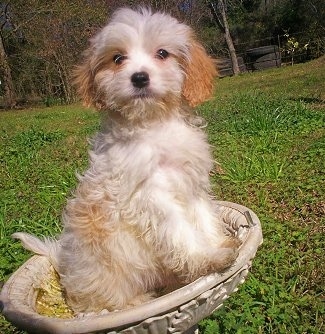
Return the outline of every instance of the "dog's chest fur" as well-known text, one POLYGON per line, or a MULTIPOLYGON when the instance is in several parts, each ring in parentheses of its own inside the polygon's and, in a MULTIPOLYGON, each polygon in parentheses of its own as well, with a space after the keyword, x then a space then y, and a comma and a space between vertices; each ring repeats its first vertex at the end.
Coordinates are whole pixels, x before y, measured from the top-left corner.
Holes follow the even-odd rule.
POLYGON ((205 134, 199 129, 191 126, 178 118, 154 124, 149 128, 141 128, 129 131, 123 128, 114 129, 107 133, 103 132, 99 134, 95 142, 92 154, 90 171, 97 174, 102 174, 103 179, 119 180, 119 191, 127 190, 131 195, 138 189, 146 186, 151 181, 160 182, 164 188, 168 183, 178 185, 179 191, 184 185, 187 193, 191 188, 208 187, 209 183, 208 176, 212 163, 209 146, 205 134))

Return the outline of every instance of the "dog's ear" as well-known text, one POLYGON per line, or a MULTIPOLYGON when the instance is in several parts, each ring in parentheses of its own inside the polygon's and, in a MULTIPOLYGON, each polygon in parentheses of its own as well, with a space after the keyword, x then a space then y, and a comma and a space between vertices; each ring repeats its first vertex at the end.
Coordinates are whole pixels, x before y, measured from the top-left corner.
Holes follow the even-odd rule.
POLYGON ((185 81, 183 85, 183 95, 189 104, 190 106, 194 107, 205 101, 210 98, 213 92, 214 84, 214 80, 217 75, 216 67, 212 59, 209 57, 201 44, 195 41, 192 42, 190 49, 190 56, 187 60, 184 67, 186 76, 185 81))
POLYGON ((95 94, 94 79, 94 75, 91 64, 91 58, 90 53, 91 52, 87 51, 84 58, 83 63, 75 67, 73 74, 73 83, 77 89, 77 91, 82 100, 83 104, 88 107, 95 105, 95 94))

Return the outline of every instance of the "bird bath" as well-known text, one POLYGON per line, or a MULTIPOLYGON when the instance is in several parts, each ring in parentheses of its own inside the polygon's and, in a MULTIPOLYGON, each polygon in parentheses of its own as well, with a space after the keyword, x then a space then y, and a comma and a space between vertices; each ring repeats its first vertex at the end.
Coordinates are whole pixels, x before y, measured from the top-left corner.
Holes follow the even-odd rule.
POLYGON ((0 307, 5 318, 16 326, 30 333, 54 334, 76 334, 89 333, 112 334, 120 333, 127 334, 154 334, 197 333, 197 323, 220 307, 230 294, 238 290, 238 285, 244 282, 256 253, 258 247, 262 242, 262 234, 260 222, 255 213, 246 207, 234 203, 217 201, 216 210, 227 226, 227 228, 241 240, 241 244, 238 257, 233 265, 223 273, 213 273, 203 277, 181 288, 143 304, 132 308, 103 314, 89 315, 82 317, 60 318, 41 315, 36 312, 36 301, 39 290, 38 286, 49 274, 52 269, 50 262, 46 257, 36 255, 24 263, 9 279, 3 287, 0 296, 0 307))

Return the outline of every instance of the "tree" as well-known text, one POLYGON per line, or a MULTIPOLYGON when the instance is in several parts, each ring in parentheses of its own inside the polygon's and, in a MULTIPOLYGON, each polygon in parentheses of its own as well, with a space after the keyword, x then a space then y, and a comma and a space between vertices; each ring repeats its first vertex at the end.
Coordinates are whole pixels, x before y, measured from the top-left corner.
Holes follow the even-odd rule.
POLYGON ((15 107, 16 103, 16 95, 10 66, 6 50, 3 41, 3 29, 11 24, 8 21, 8 16, 9 4, 2 4, 1 8, 0 17, 1 22, 0 33, 0 84, 3 88, 4 95, 3 96, 3 104, 5 108, 11 108, 15 107))
POLYGON ((226 8, 226 0, 218 0, 217 3, 216 3, 212 1, 208 1, 212 14, 217 25, 221 30, 224 34, 225 38, 228 48, 232 64, 233 71, 234 75, 236 75, 240 73, 240 69, 238 63, 236 52, 233 41, 231 36, 227 17, 226 8))
POLYGON ((71 73, 74 66, 79 61, 82 51, 86 49, 88 41, 98 28, 105 24, 108 8, 105 0, 95 0, 91 1, 79 0, 66 1, 62 0, 47 2, 40 0, 12 0, 10 4, 11 20, 14 24, 15 28, 3 35, 3 44, 9 51, 7 55, 11 65, 12 78, 15 84, 16 93, 21 101, 42 101, 48 104, 60 102, 69 103, 74 101, 76 97, 71 85, 71 73), (19 37, 12 32, 19 31, 19 37))

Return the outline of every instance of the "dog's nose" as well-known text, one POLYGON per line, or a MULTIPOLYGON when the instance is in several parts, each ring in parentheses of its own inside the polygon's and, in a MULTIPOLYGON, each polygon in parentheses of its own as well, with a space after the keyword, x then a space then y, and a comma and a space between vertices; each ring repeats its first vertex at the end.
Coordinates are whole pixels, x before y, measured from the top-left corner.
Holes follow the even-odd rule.
POLYGON ((138 88, 142 88, 148 86, 149 82, 150 82, 149 75, 147 72, 141 71, 143 72, 135 72, 131 77, 131 81, 134 87, 138 88))

